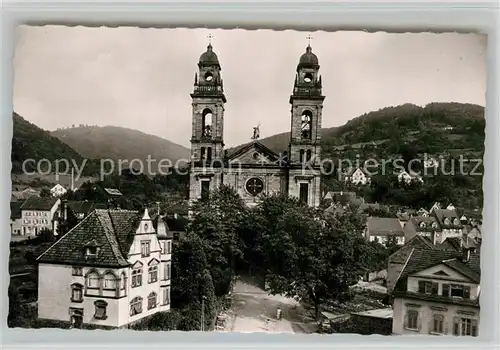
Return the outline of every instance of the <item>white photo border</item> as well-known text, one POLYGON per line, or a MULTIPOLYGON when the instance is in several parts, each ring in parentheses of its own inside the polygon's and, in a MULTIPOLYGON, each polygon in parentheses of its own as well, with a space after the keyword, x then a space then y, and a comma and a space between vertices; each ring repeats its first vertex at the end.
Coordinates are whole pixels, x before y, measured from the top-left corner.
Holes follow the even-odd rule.
POLYGON ((230 349, 248 347, 299 349, 307 348, 374 349, 447 349, 488 349, 499 348, 500 285, 499 266, 500 245, 499 166, 500 137, 498 76, 499 38, 498 5, 496 1, 483 2, 445 1, 396 2, 350 1, 308 2, 280 1, 269 3, 263 1, 209 2, 186 3, 163 0, 106 2, 88 1, 2 1, 2 122, 1 221, 3 230, 1 241, 2 349, 68 349, 90 348, 149 349, 199 348, 230 349), (481 300, 482 307, 479 334, 477 338, 453 338, 429 336, 406 336, 388 337, 377 335, 285 335, 184 332, 136 332, 128 330, 98 331, 47 329, 9 329, 7 325, 9 273, 8 266, 10 232, 9 227, 11 183, 10 173, 11 165, 12 113, 14 29, 17 24, 43 25, 48 24, 98 26, 115 26, 207 28, 227 28, 321 31, 352 30, 399 32, 474 32, 488 34, 487 60, 488 64, 486 106, 485 172, 483 182, 484 195, 481 300))

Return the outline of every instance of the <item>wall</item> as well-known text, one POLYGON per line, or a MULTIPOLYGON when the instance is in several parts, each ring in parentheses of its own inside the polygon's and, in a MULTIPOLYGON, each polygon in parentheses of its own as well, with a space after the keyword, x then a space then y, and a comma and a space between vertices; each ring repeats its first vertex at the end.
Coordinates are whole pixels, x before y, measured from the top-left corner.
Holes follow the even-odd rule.
POLYGON ((393 317, 393 334, 432 334, 433 314, 440 314, 444 316, 444 334, 448 335, 452 335, 453 329, 453 318, 457 316, 465 317, 477 320, 479 325, 480 310, 476 307, 453 305, 426 301, 401 298, 395 298, 393 305, 394 312, 393 317), (416 310, 419 314, 419 330, 410 330, 405 328, 406 320, 406 314, 409 309, 416 310))

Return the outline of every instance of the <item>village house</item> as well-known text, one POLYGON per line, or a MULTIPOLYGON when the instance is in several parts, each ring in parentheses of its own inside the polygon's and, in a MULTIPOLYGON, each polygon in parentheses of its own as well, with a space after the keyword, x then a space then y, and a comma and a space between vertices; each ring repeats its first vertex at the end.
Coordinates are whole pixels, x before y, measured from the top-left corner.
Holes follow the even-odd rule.
POLYGON ((10 204, 10 208, 11 212, 10 217, 10 222, 11 234, 14 235, 21 235, 22 231, 22 217, 21 206, 24 202, 16 201, 11 201, 10 204))
POLYGON ((65 187, 60 184, 57 184, 51 188, 50 191, 51 195, 55 197, 60 197, 67 193, 67 191, 65 187))
POLYGON ((47 229, 51 231, 55 231, 54 222, 54 216, 60 204, 60 199, 53 197, 42 197, 32 196, 25 201, 21 206, 21 235, 30 236, 38 236, 42 230, 47 229))
POLYGON ((405 171, 401 171, 397 176, 398 182, 403 182, 407 184, 409 184, 414 181, 419 181, 417 182, 423 183, 424 182, 421 176, 417 174, 409 174, 409 173, 405 171))
POLYGON ((39 278, 38 293, 38 318, 62 322, 79 328, 88 326, 123 327, 159 312, 170 310, 170 294, 172 235, 160 216, 154 222, 150 217, 147 209, 142 213, 136 211, 96 209, 43 253, 38 259, 39 267, 39 276, 50 276, 50 278, 39 278))
POLYGON ((345 172, 344 179, 345 182, 349 182, 355 185, 365 185, 370 183, 371 181, 369 174, 362 169, 358 167, 359 168, 350 168, 345 172))
POLYGON ((440 209, 433 209, 431 213, 437 220, 441 233, 441 242, 450 237, 460 237, 464 231, 464 226, 461 222, 458 214, 456 210, 440 209))
POLYGON ((382 244, 387 244, 390 238, 394 238, 398 245, 403 245, 405 242, 405 235, 403 229, 400 224, 398 218, 387 218, 373 217, 371 216, 367 218, 367 222, 365 230, 365 238, 369 241, 377 241, 382 244))
POLYGON ((439 224, 437 220, 434 216, 412 216, 405 225, 403 229, 405 233, 405 237, 409 240, 413 238, 416 234, 427 238, 435 244, 439 242, 441 244, 441 232, 439 224))
POLYGON ((393 307, 393 334, 410 334, 472 336, 477 336, 479 324, 480 266, 479 253, 472 253, 468 248, 459 253, 450 250, 418 249, 413 249, 408 258, 392 292, 394 298, 393 307))

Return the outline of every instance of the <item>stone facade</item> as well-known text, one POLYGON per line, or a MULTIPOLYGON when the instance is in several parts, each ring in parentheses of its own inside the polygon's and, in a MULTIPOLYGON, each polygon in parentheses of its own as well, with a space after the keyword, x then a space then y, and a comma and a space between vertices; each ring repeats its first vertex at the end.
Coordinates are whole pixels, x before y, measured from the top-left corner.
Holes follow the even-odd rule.
POLYGON ((250 143, 240 147, 230 154, 225 151, 223 139, 225 98, 219 61, 210 44, 201 56, 198 65, 198 72, 195 76, 194 89, 191 95, 193 101, 189 200, 196 201, 223 184, 234 188, 248 206, 256 205, 262 196, 278 193, 297 197, 312 206, 319 206, 321 177, 320 170, 322 113, 324 97, 321 93, 322 86, 317 57, 309 46, 301 57, 297 69, 293 93, 290 97, 291 111, 291 135, 288 149, 278 153, 269 149, 257 141, 257 137, 250 143))

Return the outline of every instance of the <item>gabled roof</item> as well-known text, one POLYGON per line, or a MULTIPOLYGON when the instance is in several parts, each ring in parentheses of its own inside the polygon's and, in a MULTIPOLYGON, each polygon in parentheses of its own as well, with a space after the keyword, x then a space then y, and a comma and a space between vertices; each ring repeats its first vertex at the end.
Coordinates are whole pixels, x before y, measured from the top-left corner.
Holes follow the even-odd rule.
POLYGON ((259 152, 266 156, 270 158, 271 161, 276 161, 279 159, 279 155, 258 141, 256 140, 255 140, 251 142, 244 145, 240 147, 230 154, 228 156, 228 160, 230 161, 236 159, 251 149, 254 148, 259 152))
POLYGON ((106 192, 110 195, 115 196, 122 196, 122 194, 118 189, 110 188, 104 188, 105 192, 106 192))
POLYGON ((88 201, 84 200, 86 201, 67 201, 67 205, 68 207, 73 213, 78 214, 82 214, 86 215, 93 211, 95 209, 105 209, 107 208, 107 204, 88 201))
POLYGON ((419 232, 429 232, 440 231, 440 228, 439 223, 435 217, 431 216, 426 217, 422 216, 414 216, 407 222, 411 222, 414 226, 416 231, 419 232), (437 223, 436 227, 432 227, 432 223, 437 223), (426 227, 421 227, 422 223, 424 223, 426 227))
POLYGON ((59 199, 54 197, 45 197, 31 196, 22 204, 21 209, 22 210, 31 210, 48 211, 52 209, 59 199))
POLYGON ((454 250, 458 252, 462 251, 462 248, 468 248, 477 249, 477 245, 478 246, 474 240, 466 235, 465 235, 461 237, 449 237, 444 240, 439 246, 440 249, 443 249, 454 250))
POLYGON ((38 259, 39 262, 59 264, 75 264, 89 266, 111 266, 115 267, 128 266, 127 256, 134 238, 135 232, 142 218, 142 214, 136 211, 120 210, 108 210, 96 209, 43 253, 38 259), (85 247, 95 244, 99 249, 97 256, 88 258, 85 254, 85 247))
POLYGON ((371 217, 367 217, 367 228, 369 236, 405 236, 404 232, 398 219, 396 218, 389 218, 371 217))
POLYGON ((460 228, 463 226, 460 222, 458 225, 453 224, 453 220, 456 219, 460 219, 456 211, 457 210, 440 209, 436 209, 434 210, 433 211, 433 215, 437 218, 439 225, 443 228, 453 227, 460 228), (450 220, 451 221, 449 225, 446 225, 444 222, 446 218, 450 220))
POLYGON ((446 250, 420 249, 414 249, 411 254, 400 276, 398 283, 401 286, 404 280, 409 276, 417 273, 437 265, 443 264, 455 270, 474 281, 476 283, 480 283, 480 254, 471 252, 469 262, 462 262, 462 253, 460 252, 446 250))

